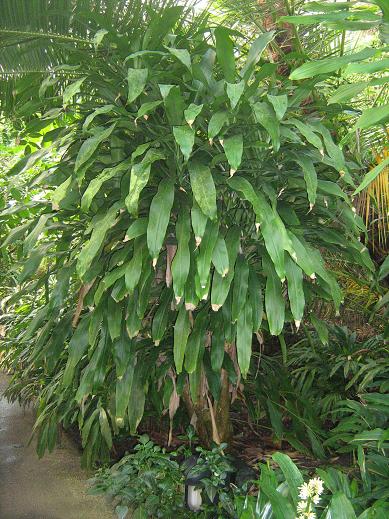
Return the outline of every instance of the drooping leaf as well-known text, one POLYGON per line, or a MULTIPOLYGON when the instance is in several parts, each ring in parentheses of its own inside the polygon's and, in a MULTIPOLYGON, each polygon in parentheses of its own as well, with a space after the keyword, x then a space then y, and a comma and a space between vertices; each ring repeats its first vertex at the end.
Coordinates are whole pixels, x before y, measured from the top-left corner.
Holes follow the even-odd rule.
POLYGON ((194 130, 190 127, 185 125, 186 126, 174 126, 173 129, 174 138, 179 146, 184 157, 186 161, 188 161, 192 151, 194 145, 195 139, 195 134, 194 130))
POLYGON ((117 213, 121 205, 120 202, 115 204, 109 209, 105 215, 103 215, 97 220, 90 238, 82 248, 77 261, 77 272, 81 279, 83 278, 90 266, 93 260, 100 250, 105 238, 107 231, 112 227, 115 222, 117 213))
POLYGON ((281 469, 284 475, 290 491, 293 501, 293 502, 296 507, 300 499, 299 496, 299 491, 304 482, 303 478, 301 473, 297 467, 290 458, 290 457, 283 453, 277 452, 271 456, 281 469))
POLYGON ((190 268, 190 259, 189 242, 191 234, 190 231, 190 222, 189 213, 186 211, 182 211, 179 216, 176 226, 176 234, 178 245, 176 253, 173 259, 171 267, 173 282, 173 286, 176 302, 179 303, 184 295, 184 291, 190 268))
POLYGON ((241 134, 237 134, 227 138, 223 142, 223 147, 229 164, 231 168, 230 171, 231 176, 237 171, 242 161, 243 149, 243 137, 241 134))
POLYGON ((127 104, 129 104, 136 100, 144 90, 147 82, 148 76, 148 69, 137 69, 129 68, 127 75, 128 87, 128 91, 127 104))
POLYGON ((63 105, 65 106, 69 104, 72 100, 75 95, 81 91, 81 87, 84 82, 86 79, 86 77, 83 77, 72 83, 66 87, 63 93, 63 105))
POLYGON ((245 81, 243 80, 238 83, 226 83, 226 91, 231 104, 231 108, 233 111, 236 107, 241 98, 245 88, 245 81))
POLYGON ((215 112, 212 116, 209 122, 208 129, 208 137, 211 142, 220 132, 221 130, 228 120, 228 112, 224 111, 218 111, 220 112, 215 112))
POLYGON ((104 183, 114 178, 120 174, 128 170, 130 166, 128 161, 124 161, 116 166, 109 168, 104 169, 98 176, 92 179, 84 193, 81 200, 81 209, 85 212, 89 210, 91 204, 94 198, 101 188, 104 183))
POLYGON ((354 196, 361 192, 364 189, 372 182, 373 182, 384 169, 384 168, 388 166, 389 162, 389 157, 388 157, 382 161, 376 166, 367 173, 364 178, 360 185, 358 187, 354 192, 354 196))
POLYGON ((367 59, 374 56, 381 51, 378 49, 365 48, 359 52, 348 54, 342 56, 324 59, 305 63, 293 71, 290 75, 290 80, 299 80, 313 77, 320 74, 324 74, 334 72, 348 64, 354 62, 367 59))
POLYGON ((362 113, 356 124, 356 128, 364 129, 383 123, 387 121, 389 117, 389 104, 377 106, 370 108, 365 109, 362 113))
POLYGON ((126 198, 125 201, 126 206, 130 214, 137 216, 139 198, 142 191, 147 184, 149 179, 152 164, 155 162, 164 158, 163 154, 154 149, 149 149, 141 162, 133 165, 131 173, 129 193, 126 198))
POLYGON ((223 237, 219 235, 216 242, 213 252, 212 258, 212 262, 215 267, 216 271, 223 277, 227 276, 229 269, 229 262, 228 253, 225 241, 223 237))
POLYGON ((199 105, 192 103, 188 106, 188 108, 184 110, 184 116, 186 121, 191 128, 196 119, 201 112, 203 108, 203 104, 199 105))
POLYGON ((316 170, 312 160, 306 156, 300 153, 299 157, 296 157, 295 160, 302 168, 307 189, 308 198, 310 205, 310 209, 312 209, 316 201, 317 188, 318 182, 316 170))
POLYGON ((164 241, 170 218, 170 214, 174 199, 174 183, 169 179, 164 179, 159 184, 157 193, 154 197, 150 205, 149 218, 147 230, 147 243, 149 251, 155 265, 164 241))
POLYGON ((252 349, 252 333, 253 328, 252 311, 251 305, 246 302, 239 315, 237 321, 237 349, 238 361, 240 369, 244 378, 246 377, 249 369, 252 349))
POLYGON ((197 161, 191 161, 188 166, 192 190, 196 201, 203 213, 212 220, 216 218, 217 214, 216 199, 216 190, 212 175, 210 168, 206 165, 197 161))
POLYGON ((265 296, 265 303, 266 315, 271 335, 280 335, 283 328, 285 316, 285 301, 283 297, 281 283, 271 263, 265 258, 263 258, 263 265, 267 276, 265 296))
POLYGON ((181 373, 182 369, 186 347, 190 331, 189 313, 186 310, 184 305, 181 305, 174 327, 174 345, 173 349, 174 355, 174 360, 177 372, 177 373, 181 373))
POLYGON ((227 28, 220 26, 215 29, 214 33, 216 41, 216 50, 217 58, 224 75, 224 77, 228 82, 233 83, 235 78, 235 66, 234 45, 227 28))
POLYGON ((302 320, 305 306, 305 299, 303 287, 303 274, 301 269, 291 258, 287 253, 285 260, 286 275, 288 283, 288 295, 292 314, 295 320, 296 326, 298 329, 302 320))
POLYGON ((280 128, 279 123, 277 120, 276 114, 272 106, 264 102, 258 102, 253 105, 254 114, 259 124, 265 128, 271 138, 273 146, 275 151, 278 151, 280 144, 280 128))
POLYGON ((191 58, 189 53, 187 49, 178 49, 171 47, 165 47, 169 52, 169 53, 175 57, 191 72, 192 70, 191 58))
POLYGON ((112 133, 116 125, 114 124, 107 128, 99 128, 92 137, 88 138, 81 146, 76 159, 75 166, 75 173, 79 172, 82 166, 90 159, 97 149, 101 143, 108 139, 112 133))
POLYGON ((267 45, 274 39, 276 33, 275 31, 271 31, 260 35, 253 43, 249 50, 246 62, 242 69, 240 73, 241 76, 247 78, 252 74, 256 64, 257 64, 260 59, 263 52, 267 45))
POLYGON ((280 95, 272 95, 268 94, 267 97, 270 102, 272 105, 276 114, 278 120, 282 120, 286 112, 288 105, 288 100, 287 95, 284 94, 280 95))

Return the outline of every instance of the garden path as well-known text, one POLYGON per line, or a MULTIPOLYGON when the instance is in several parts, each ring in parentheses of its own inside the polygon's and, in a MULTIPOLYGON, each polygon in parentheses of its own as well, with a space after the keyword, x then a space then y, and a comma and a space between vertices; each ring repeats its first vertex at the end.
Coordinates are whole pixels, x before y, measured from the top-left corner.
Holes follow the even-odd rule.
POLYGON ((45 455, 40 461, 36 455, 34 442, 30 446, 28 443, 33 423, 33 414, 31 410, 23 410, 17 403, 11 404, 1 396, 6 387, 8 378, 0 372, 0 519, 113 519, 113 514, 102 498, 88 495, 86 481, 88 475, 80 467, 80 454, 69 438, 63 435, 61 447, 56 448, 53 453, 45 455))

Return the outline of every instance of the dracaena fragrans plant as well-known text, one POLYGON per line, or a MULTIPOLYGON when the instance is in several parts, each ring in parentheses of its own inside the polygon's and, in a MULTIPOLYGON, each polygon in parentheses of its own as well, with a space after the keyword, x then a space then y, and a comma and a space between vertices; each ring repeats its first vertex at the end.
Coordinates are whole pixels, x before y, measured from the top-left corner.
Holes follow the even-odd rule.
POLYGON ((232 434, 228 407, 249 372, 252 349, 260 333, 280 336, 286 323, 299 327, 307 304, 316 297, 332 300, 338 309, 343 297, 334 275, 327 269, 321 251, 334 249, 368 270, 374 266, 357 237, 364 229, 342 187, 353 184, 347 160, 334 140, 323 102, 310 83, 296 83, 280 75, 276 65, 267 61, 267 49, 276 34, 263 33, 249 46, 240 35, 205 18, 192 20, 184 9, 168 8, 144 17, 145 28, 128 42, 112 29, 97 32, 92 45, 67 50, 67 64, 52 71, 39 87, 27 88, 27 98, 45 131, 41 146, 12 171, 34 166, 43 169, 34 181, 44 189, 46 199, 36 202, 27 224, 13 232, 24 241, 20 282, 25 291, 39 278, 46 283, 47 299, 18 340, 31 343, 30 363, 48 376, 51 382, 43 389, 38 423, 41 451, 53 444, 57 422, 79 423, 89 462, 112 446, 112 433, 135 432, 147 406, 153 405, 159 414, 167 410, 171 420, 182 401, 202 440, 228 441, 232 434))

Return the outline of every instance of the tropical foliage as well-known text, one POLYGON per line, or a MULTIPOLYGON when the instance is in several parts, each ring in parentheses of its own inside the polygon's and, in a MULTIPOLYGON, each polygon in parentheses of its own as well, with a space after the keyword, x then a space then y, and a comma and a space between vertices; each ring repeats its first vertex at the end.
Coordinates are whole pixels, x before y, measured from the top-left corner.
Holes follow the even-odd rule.
MULTIPOLYGON (((3 131, 0 162, 1 313, 1 366, 14 374, 7 396, 37 405, 36 433, 39 456, 55 447, 60 425, 79 433, 87 466, 109 461, 114 448, 157 418, 169 448, 189 422, 196 428, 199 464, 216 468, 208 479, 209 514, 215 513, 216 494, 220 513, 230 517, 310 517, 335 517, 338 509, 348 510, 346 517, 386 514, 388 403, 387 323, 388 310, 387 205, 387 76, 388 13, 385 0, 366 2, 215 2, 209 11, 175 0, 74 0, 4 1, 0 21, 0 94, 3 131), (224 490, 229 480, 224 443, 230 444, 248 428, 278 449, 291 448, 322 463, 336 453, 348 468, 354 458, 357 469, 348 476, 334 468, 311 470, 303 475, 284 453, 273 455, 281 473, 262 463, 255 489, 224 490), (334 325, 343 306, 349 305, 353 295, 363 320, 377 333, 359 338, 357 331, 334 325), (312 496, 298 497, 306 477, 321 477, 326 488, 317 508, 312 496)), ((98 489, 118 498, 118 517, 126 517, 129 504, 154 518, 170 510, 187 515, 182 498, 183 475, 180 458, 190 454, 183 448, 170 456, 143 436, 139 446, 112 469, 103 469, 96 478, 98 489)))

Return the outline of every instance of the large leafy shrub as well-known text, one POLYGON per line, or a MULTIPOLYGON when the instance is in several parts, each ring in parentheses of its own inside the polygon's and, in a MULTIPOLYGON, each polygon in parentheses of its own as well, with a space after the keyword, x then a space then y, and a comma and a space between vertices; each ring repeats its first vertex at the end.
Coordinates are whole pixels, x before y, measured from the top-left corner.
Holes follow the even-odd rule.
POLYGON ((41 84, 24 78, 14 92, 17 115, 28 121, 27 133, 35 135, 35 145, 9 173, 10 177, 32 167, 39 169, 33 183, 42 187, 42 197, 6 208, 0 216, 7 223, 11 215, 19 214, 21 226, 13 229, 13 243, 8 250, 19 263, 21 293, 45 285, 47 298, 16 340, 26 347, 28 369, 39 369, 43 381, 37 425, 39 453, 54 445, 58 423, 79 425, 88 462, 105 457, 112 444, 112 435, 123 429, 135 433, 147 405, 153 405, 158 413, 168 410, 171 421, 182 399, 204 442, 230 439, 229 402, 249 370, 254 334, 281 335, 286 322, 299 327, 307 303, 317 297, 333 301, 338 310, 343 296, 333 274, 327 269, 320 250, 338 250, 348 260, 373 271, 373 265, 358 236, 365 228, 342 187, 353 184, 349 162, 335 142, 327 107, 310 82, 294 82, 279 74, 276 65, 265 60, 267 44, 275 37, 273 32, 262 34, 248 47, 242 36, 205 18, 193 20, 182 7, 146 10, 140 27, 129 39, 108 26, 98 29, 91 40, 65 45, 65 64, 54 67, 41 84), (39 166, 53 151, 58 161, 48 169, 39 166))

